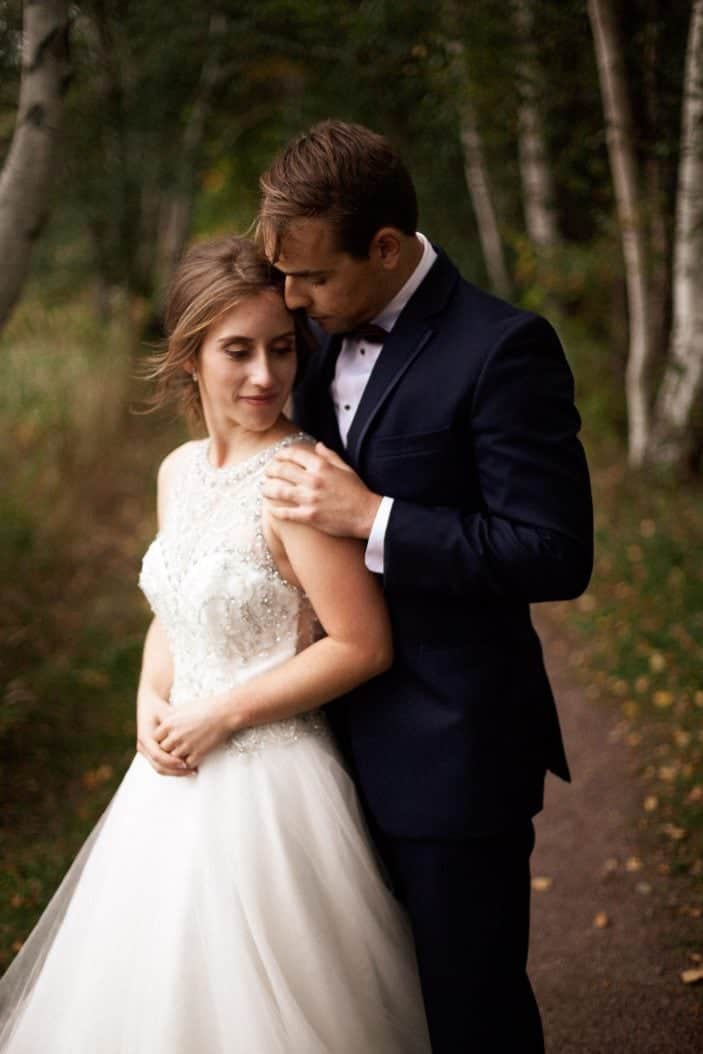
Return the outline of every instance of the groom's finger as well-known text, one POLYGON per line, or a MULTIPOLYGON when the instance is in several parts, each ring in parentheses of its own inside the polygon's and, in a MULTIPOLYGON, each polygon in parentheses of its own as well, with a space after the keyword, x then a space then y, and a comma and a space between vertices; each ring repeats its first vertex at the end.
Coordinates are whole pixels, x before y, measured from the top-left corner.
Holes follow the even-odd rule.
POLYGON ((351 466, 347 463, 334 451, 326 446, 321 442, 317 442, 315 446, 315 451, 318 455, 329 463, 348 472, 353 472, 351 466))
POLYGON ((275 470, 276 466, 291 463, 307 471, 313 471, 321 466, 322 458, 308 447, 304 447, 299 445, 292 445, 278 452, 272 460, 268 467, 268 471, 275 470))
POLYGON ((275 505, 268 503, 268 511, 276 518, 282 520, 286 520, 303 523, 314 523, 314 510, 308 506, 304 505, 275 505))
POLYGON ((301 484, 310 478, 310 472, 294 462, 289 461, 287 462, 273 462, 268 466, 265 474, 267 479, 278 479, 293 483, 301 484))
POLYGON ((310 496, 308 491, 304 488, 300 486, 272 479, 264 483, 262 487, 262 494, 267 500, 278 504, 295 505, 299 505, 308 501, 310 496))

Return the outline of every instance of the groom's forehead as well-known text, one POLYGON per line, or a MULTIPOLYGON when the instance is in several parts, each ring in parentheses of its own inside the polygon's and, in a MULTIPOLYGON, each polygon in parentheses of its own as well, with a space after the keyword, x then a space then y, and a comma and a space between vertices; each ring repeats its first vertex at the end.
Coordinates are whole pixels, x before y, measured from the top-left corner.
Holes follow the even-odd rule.
POLYGON ((340 254, 337 245, 336 232, 330 222, 319 218, 311 218, 298 220, 289 225, 280 238, 277 257, 274 264, 287 273, 302 276, 310 276, 328 268, 340 254))

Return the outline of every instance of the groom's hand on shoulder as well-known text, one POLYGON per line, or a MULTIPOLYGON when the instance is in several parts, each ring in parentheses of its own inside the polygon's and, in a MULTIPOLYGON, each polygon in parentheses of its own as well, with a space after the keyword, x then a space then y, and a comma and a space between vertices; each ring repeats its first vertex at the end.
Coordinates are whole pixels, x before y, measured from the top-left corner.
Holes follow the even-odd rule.
POLYGON ((329 534, 368 539, 382 497, 368 489, 358 475, 335 452, 318 442, 313 449, 297 444, 285 448, 279 452, 268 467, 263 493, 268 502, 269 511, 274 517, 308 524, 329 534))

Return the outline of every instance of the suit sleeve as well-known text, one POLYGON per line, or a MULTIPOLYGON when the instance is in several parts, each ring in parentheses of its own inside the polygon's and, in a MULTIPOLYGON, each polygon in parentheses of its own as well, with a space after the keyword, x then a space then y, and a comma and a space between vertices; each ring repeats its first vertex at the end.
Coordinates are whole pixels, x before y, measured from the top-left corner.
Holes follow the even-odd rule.
POLYGON ((533 317, 496 342, 481 371, 468 411, 466 456, 474 459, 481 495, 480 512, 395 500, 387 528, 384 555, 384 583, 387 589, 439 599, 480 601, 482 594, 509 600, 533 602, 574 598, 587 587, 593 563, 593 523, 590 484, 584 452, 578 439, 580 419, 574 404, 573 379, 558 338, 546 320, 533 317))

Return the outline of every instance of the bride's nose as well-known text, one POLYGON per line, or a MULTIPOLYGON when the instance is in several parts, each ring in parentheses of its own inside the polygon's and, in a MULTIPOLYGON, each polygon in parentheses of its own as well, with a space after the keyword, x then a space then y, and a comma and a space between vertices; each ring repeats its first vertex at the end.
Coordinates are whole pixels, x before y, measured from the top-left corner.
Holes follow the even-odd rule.
POLYGON ((252 368, 250 376, 251 382, 258 387, 265 389, 271 387, 273 383, 273 377, 268 355, 262 351, 257 354, 252 362, 252 368))

